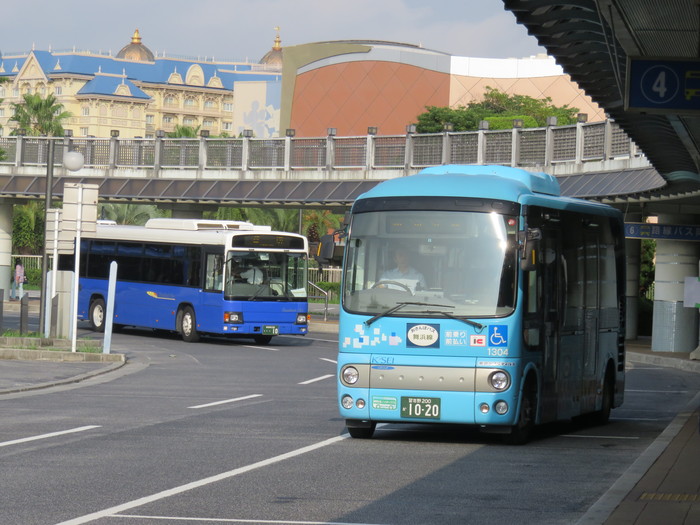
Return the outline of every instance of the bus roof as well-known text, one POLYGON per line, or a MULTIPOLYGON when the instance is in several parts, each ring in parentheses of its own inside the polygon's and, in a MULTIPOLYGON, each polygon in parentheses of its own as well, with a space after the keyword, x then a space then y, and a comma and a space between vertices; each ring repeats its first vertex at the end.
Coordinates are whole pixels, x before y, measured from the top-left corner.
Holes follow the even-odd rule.
POLYGON ((159 218, 150 220, 143 226, 105 224, 98 221, 95 232, 82 234, 86 238, 159 242, 175 244, 212 245, 230 245, 230 240, 233 236, 249 234, 264 235, 279 235, 304 238, 304 247, 307 247, 306 237, 296 233, 272 231, 271 226, 260 226, 245 222, 237 221, 223 221, 192 219, 177 219, 159 218))
POLYGON ((523 193, 536 193, 554 196, 561 195, 559 183, 554 176, 540 172, 531 172, 521 169, 502 166, 480 165, 443 165, 424 169, 416 175, 387 180, 379 184, 359 198, 424 195, 429 196, 463 196, 504 199, 518 202, 523 193), (511 184, 502 184, 505 178, 511 184))
POLYGON ((271 226, 265 226, 255 225, 249 222, 241 221, 216 220, 196 219, 161 218, 153 218, 146 221, 145 228, 176 230, 224 230, 271 231, 271 226))

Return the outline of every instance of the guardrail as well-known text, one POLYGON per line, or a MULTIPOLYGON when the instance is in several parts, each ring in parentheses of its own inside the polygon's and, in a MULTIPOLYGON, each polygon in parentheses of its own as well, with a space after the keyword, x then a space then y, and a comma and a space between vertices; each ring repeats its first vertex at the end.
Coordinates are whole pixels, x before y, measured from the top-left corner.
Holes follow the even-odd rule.
MULTIPOLYGON (((642 153, 621 128, 611 120, 600 122, 538 128, 514 128, 510 130, 488 130, 381 136, 377 135, 343 137, 333 136, 315 138, 293 137, 271 138, 93 138, 53 138, 64 146, 55 148, 54 164, 61 166, 64 152, 76 150, 83 154, 86 168, 109 169, 178 170, 354 170, 418 169, 441 164, 495 164, 519 167, 545 167, 560 163, 581 163, 619 158, 642 157, 642 153)), ((23 166, 46 166, 49 137, 9 136, 0 138, 0 147, 5 153, 0 165, 23 166)))

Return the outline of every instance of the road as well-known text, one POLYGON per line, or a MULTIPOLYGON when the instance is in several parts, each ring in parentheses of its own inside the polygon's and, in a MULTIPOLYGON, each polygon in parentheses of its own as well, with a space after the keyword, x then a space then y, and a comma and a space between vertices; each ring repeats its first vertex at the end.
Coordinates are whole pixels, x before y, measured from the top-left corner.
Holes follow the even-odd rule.
POLYGON ((130 363, 119 370, 81 383, 0 397, 0 523, 13 525, 95 523, 101 525, 175 523, 224 523, 479 524, 491 522, 553 524, 576 523, 611 486, 700 390, 700 374, 640 364, 628 369, 626 405, 613 411, 611 423, 599 428, 568 423, 543 427, 534 442, 522 447, 503 446, 497 436, 482 435, 457 426, 388 425, 379 427, 373 440, 349 439, 336 410, 334 374, 337 334, 313 333, 306 337, 278 337, 268 346, 212 339, 190 345, 171 335, 127 330, 113 337, 113 351, 127 354, 130 363))

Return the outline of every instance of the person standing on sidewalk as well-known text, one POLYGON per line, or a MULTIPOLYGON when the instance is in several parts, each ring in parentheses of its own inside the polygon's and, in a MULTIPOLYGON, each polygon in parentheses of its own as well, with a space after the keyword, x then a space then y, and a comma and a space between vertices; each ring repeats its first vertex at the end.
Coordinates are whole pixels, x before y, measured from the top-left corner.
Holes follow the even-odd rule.
POLYGON ((17 300, 21 300, 23 296, 23 287, 25 280, 25 275, 24 268, 20 260, 17 258, 15 266, 13 285, 11 295, 11 299, 16 298, 17 300))

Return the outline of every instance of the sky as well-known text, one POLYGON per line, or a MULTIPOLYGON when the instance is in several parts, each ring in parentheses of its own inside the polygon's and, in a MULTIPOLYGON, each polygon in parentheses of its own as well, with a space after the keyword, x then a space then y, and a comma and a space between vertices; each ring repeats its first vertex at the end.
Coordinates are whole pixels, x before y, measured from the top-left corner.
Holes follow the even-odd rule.
POLYGON ((0 33, 0 54, 7 54, 32 50, 86 50, 116 53, 129 42, 135 29, 139 29, 143 43, 158 55, 195 57, 222 60, 258 62, 273 45, 277 26, 284 46, 335 40, 380 40, 412 44, 458 56, 489 58, 521 58, 545 52, 505 8, 501 0, 142 0, 64 0, 58 1, 38 0, 30 2, 6 2, 2 9, 2 29, 0 33))

